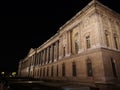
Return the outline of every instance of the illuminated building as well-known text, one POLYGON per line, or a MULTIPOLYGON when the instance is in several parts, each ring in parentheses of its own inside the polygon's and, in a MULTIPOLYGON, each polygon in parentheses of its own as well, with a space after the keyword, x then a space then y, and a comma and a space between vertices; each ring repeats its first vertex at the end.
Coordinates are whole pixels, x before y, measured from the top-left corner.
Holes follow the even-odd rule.
MULTIPOLYGON (((76 81, 83 84, 89 84, 99 88, 102 90, 102 84, 110 86, 108 84, 117 86, 120 81, 120 15, 114 11, 105 6, 99 2, 95 0, 93 0, 84 8, 79 12, 71 19, 62 26, 53 37, 52 37, 42 45, 39 47, 35 49, 31 49, 27 56, 22 60, 19 63, 19 68, 18 72, 19 76, 23 77, 27 77, 39 79, 67 81, 76 82, 76 81)), ((108 89, 103 89, 106 90, 108 89)))

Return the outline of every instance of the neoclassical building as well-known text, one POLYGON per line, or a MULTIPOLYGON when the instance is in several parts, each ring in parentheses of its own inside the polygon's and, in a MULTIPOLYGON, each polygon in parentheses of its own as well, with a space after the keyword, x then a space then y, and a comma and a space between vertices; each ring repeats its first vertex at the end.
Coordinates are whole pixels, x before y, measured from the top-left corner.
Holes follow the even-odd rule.
MULTIPOLYGON (((91 84, 95 86, 96 87, 101 88, 101 85, 107 85, 111 84, 115 85, 115 87, 119 86, 120 78, 120 14, 117 13, 106 6, 95 0, 93 0, 84 8, 68 21, 58 30, 56 34, 40 46, 39 47, 35 49, 31 48, 27 56, 22 60, 20 60, 19 64, 18 75, 21 77, 26 77, 38 79, 52 80, 56 80, 76 82, 87 84, 91 84)), ((103 89, 106 90, 108 89, 103 89)))

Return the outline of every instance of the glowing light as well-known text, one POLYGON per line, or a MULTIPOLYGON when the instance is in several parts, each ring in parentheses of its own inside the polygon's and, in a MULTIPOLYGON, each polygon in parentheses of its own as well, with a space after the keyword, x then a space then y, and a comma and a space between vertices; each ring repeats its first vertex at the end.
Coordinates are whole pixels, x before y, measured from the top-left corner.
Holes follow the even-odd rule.
POLYGON ((12 76, 16 76, 16 72, 12 72, 12 76))
POLYGON ((2 75, 6 74, 4 73, 6 72, 1 72, 2 75))

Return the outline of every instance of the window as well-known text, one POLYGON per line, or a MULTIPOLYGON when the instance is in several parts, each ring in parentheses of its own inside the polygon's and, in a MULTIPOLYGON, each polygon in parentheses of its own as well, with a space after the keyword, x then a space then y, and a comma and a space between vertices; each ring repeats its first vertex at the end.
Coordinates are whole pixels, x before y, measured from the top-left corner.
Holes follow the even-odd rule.
POLYGON ((57 64, 57 69, 56 74, 58 77, 58 66, 57 64))
POLYGON ((40 77, 42 77, 42 67, 40 70, 40 77))
POLYGON ((53 43, 52 50, 52 62, 54 62, 54 45, 53 43))
POLYGON ((87 64, 87 72, 88 76, 93 76, 92 68, 92 64, 90 59, 88 57, 87 64))
POLYGON ((53 65, 51 68, 51 75, 53 78, 53 65))
POLYGON ((45 77, 45 68, 43 68, 43 77, 45 77))
POLYGON ((39 76, 39 68, 37 71, 37 75, 35 76, 39 76))
POLYGON ((117 77, 117 74, 115 64, 115 60, 112 59, 114 58, 111 58, 112 68, 113 73, 114 77, 117 77))
POLYGON ((90 36, 87 36, 86 39, 86 45, 87 49, 91 47, 90 42, 90 36))
POLYGON ((75 53, 78 54, 78 48, 79 50, 78 46, 78 43, 79 42, 75 41, 75 53))
POLYGON ((75 53, 78 54, 79 47, 78 43, 79 37, 78 36, 78 32, 77 32, 74 37, 74 41, 75 49, 75 53))
POLYGON ((63 62, 62 67, 62 76, 65 76, 65 64, 63 62))
POLYGON ((109 44, 109 35, 107 31, 105 31, 105 33, 106 43, 107 47, 111 46, 109 44))
POLYGON ((118 48, 117 36, 114 35, 114 39, 115 47, 117 50, 118 48))
POLYGON ((63 47, 63 56, 65 56, 65 47, 63 47))
POLYGON ((73 76, 76 76, 76 63, 74 61, 72 64, 73 76))
POLYGON ((47 77, 49 74, 49 67, 47 67, 47 77))

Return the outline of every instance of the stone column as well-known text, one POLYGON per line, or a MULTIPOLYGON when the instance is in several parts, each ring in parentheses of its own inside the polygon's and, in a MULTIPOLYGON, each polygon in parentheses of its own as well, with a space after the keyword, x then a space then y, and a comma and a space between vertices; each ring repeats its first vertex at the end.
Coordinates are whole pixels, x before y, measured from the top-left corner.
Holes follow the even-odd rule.
POLYGON ((40 63, 40 52, 38 52, 38 66, 40 63))
POLYGON ((39 53, 37 53, 37 61, 38 59, 37 65, 39 65, 39 53))
POLYGON ((57 48, 56 43, 58 42, 55 42, 53 49, 54 47, 54 62, 56 62, 56 46, 57 48))
POLYGON ((54 45, 53 43, 51 50, 52 48, 52 62, 54 62, 54 45))
POLYGON ((40 50, 40 65, 42 65, 42 52, 40 50))
POLYGON ((45 62, 45 50, 43 50, 43 66, 45 62))
POLYGON ((44 64, 46 64, 46 49, 44 49, 44 64))
POLYGON ((67 34, 67 56, 70 56, 71 54, 71 49, 72 51, 71 47, 71 43, 72 45, 71 40, 71 31, 68 31, 67 34))
POLYGON ((44 55, 42 50, 41 53, 41 65, 43 65, 43 55, 44 55))
POLYGON ((62 45, 61 38, 60 36, 59 45, 59 59, 63 58, 62 57, 62 45))
POLYGON ((83 51, 82 44, 83 43, 82 38, 82 34, 81 36, 82 32, 81 23, 79 25, 79 30, 78 34, 79 40, 79 49, 78 53, 81 53, 83 51))
POLYGON ((50 50, 50 64, 52 62, 52 58, 53 50, 53 45, 51 45, 50 50))
POLYGON ((55 52, 56 56, 55 54, 55 60, 57 61, 59 57, 59 41, 57 41, 56 44, 56 48, 55 52))

